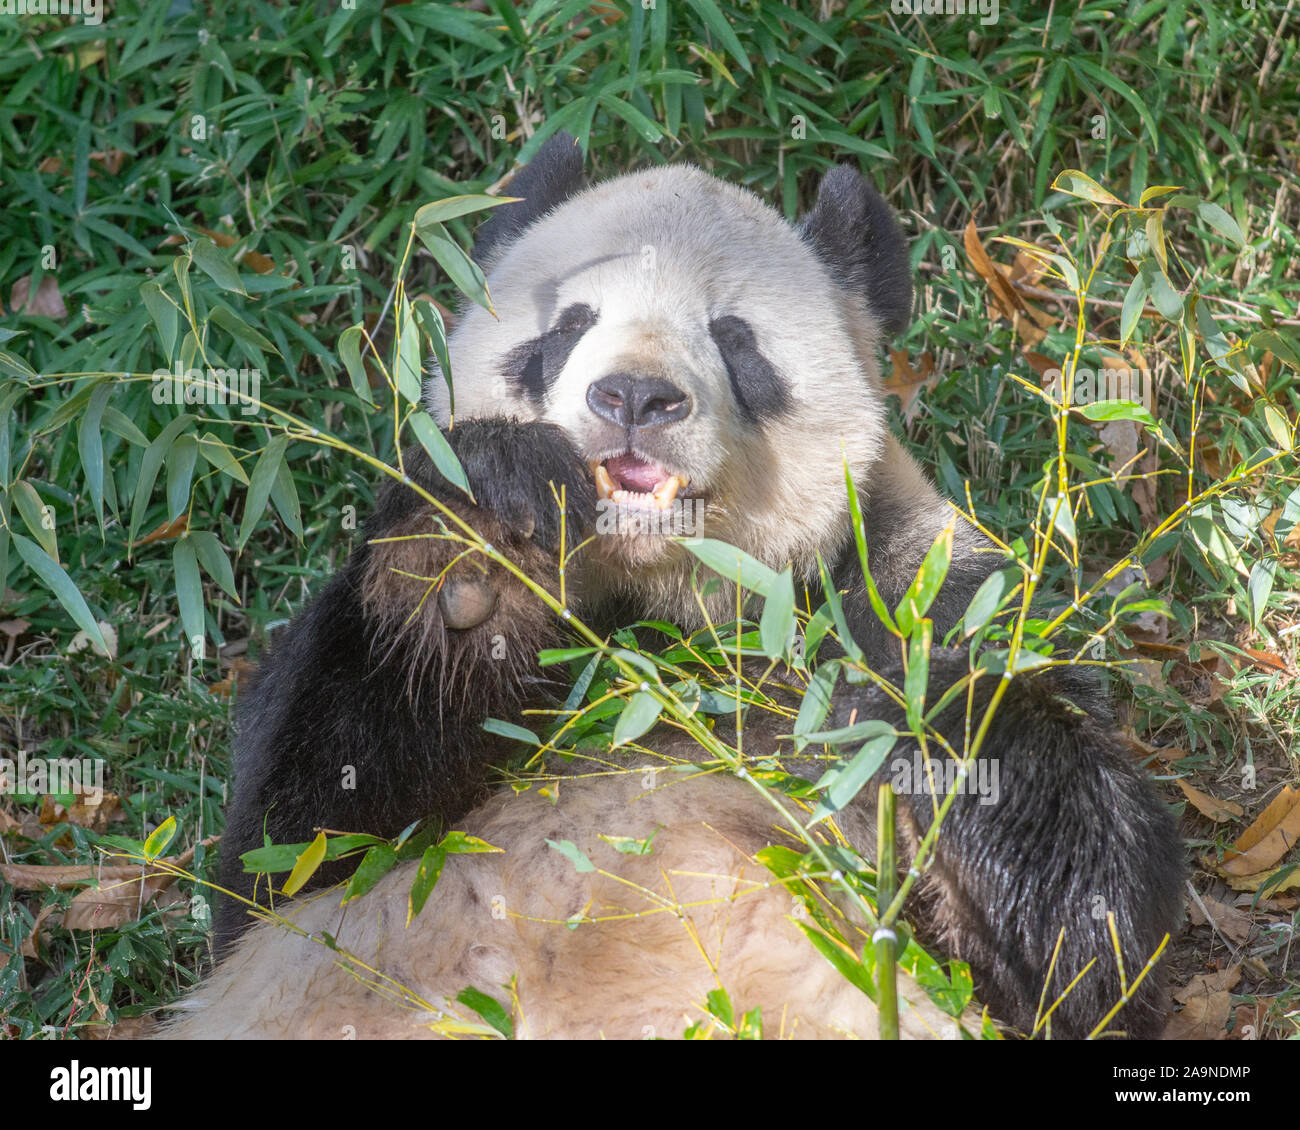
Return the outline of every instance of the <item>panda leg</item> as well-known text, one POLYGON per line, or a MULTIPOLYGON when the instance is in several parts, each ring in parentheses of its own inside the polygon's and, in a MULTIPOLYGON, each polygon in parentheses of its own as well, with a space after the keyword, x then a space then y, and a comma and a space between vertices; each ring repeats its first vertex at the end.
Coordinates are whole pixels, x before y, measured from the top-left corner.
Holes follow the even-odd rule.
MULTIPOLYGON (((1116 739, 1100 704, 1082 693, 1077 673, 1065 669, 1015 678, 1000 703, 978 758, 942 824, 934 854, 918 887, 921 932, 953 957, 971 964, 978 997, 994 1015, 1027 1035, 1034 1030, 1042 999, 1044 1013, 1065 993, 1049 1019, 1053 1038, 1085 1038, 1130 990, 1132 996, 1106 1028, 1140 1038, 1157 1038, 1167 1014, 1159 965, 1131 990, 1148 961, 1177 926, 1184 869, 1182 849, 1171 814, 1116 739), (1113 914, 1123 960, 1121 977, 1107 915, 1113 914)), ((944 796, 947 755, 931 742, 932 774, 925 772, 917 745, 898 743, 880 776, 899 792, 899 811, 913 838, 925 835, 944 796)), ((902 713, 876 690, 852 690, 836 700, 834 718, 844 725, 855 706, 858 718, 883 717, 905 730, 902 713)), ((968 669, 965 653, 935 649, 931 656, 929 701, 936 701, 968 669)), ((932 722, 956 751, 964 749, 967 705, 963 694, 932 722)), ((997 680, 979 681, 973 717, 978 725, 997 680)))
MULTIPOLYGON (((317 597, 281 633, 238 706, 234 783, 220 855, 219 885, 243 898, 253 898, 255 876, 244 871, 240 855, 263 844, 310 841, 320 828, 391 836, 424 817, 457 820, 482 795, 494 744, 480 726, 487 717, 511 715, 526 702, 545 698, 536 652, 561 640, 558 621, 541 601, 501 565, 445 535, 453 527, 438 520, 432 507, 401 483, 386 487, 361 545, 317 597)), ((576 533, 574 516, 591 512, 590 481, 567 440, 547 426, 485 420, 458 426, 448 434, 474 491, 477 507, 439 476, 423 451, 406 458, 409 476, 457 512, 500 553, 553 593, 559 593, 556 559, 561 521, 549 483, 566 488, 571 533, 576 533)), ((243 901, 221 897, 215 930, 219 953, 251 922, 243 901)), ((326 865, 314 877, 313 886, 340 880, 353 864, 326 865)))

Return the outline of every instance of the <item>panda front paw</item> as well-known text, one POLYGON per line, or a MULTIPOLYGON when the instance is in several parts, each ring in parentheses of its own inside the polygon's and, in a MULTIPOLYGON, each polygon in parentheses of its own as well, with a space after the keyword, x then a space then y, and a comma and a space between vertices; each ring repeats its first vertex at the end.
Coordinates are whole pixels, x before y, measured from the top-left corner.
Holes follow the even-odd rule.
POLYGON ((557 496, 564 497, 568 545, 576 545, 588 515, 594 510, 594 487, 570 441, 551 425, 472 420, 446 433, 469 479, 474 501, 440 476, 423 450, 407 456, 406 467, 411 480, 436 497, 493 548, 490 554, 476 547, 460 528, 405 485, 394 483, 385 491, 370 523, 359 577, 360 597, 369 629, 371 654, 415 693, 434 684, 442 701, 480 698, 496 711, 519 703, 535 691, 537 651, 560 642, 561 628, 546 603, 502 562, 502 557, 557 598, 561 593, 558 553, 562 518, 557 496))
MULTIPOLYGON (((547 553, 559 552, 562 512, 558 500, 563 498, 567 541, 570 546, 577 544, 582 528, 591 522, 596 502, 594 481, 576 449, 560 428, 544 423, 491 419, 465 421, 444 433, 460 462, 473 494, 474 510, 492 515, 499 525, 541 546, 547 553)), ((408 456, 407 469, 412 480, 445 502, 460 506, 468 502, 465 494, 442 477, 422 450, 408 456)), ((375 523, 382 526, 425 505, 413 492, 394 485, 381 500, 375 523)))

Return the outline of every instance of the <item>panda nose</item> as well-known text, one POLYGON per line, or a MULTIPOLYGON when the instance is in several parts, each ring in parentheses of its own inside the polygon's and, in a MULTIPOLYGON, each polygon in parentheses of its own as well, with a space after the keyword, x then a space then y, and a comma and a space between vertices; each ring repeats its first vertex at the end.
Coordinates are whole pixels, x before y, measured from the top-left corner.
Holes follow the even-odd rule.
POLYGON ((635 377, 626 373, 615 373, 597 380, 589 386, 586 397, 587 404, 597 416, 624 429, 644 428, 680 420, 690 414, 693 405, 684 391, 665 379, 652 377, 635 377))

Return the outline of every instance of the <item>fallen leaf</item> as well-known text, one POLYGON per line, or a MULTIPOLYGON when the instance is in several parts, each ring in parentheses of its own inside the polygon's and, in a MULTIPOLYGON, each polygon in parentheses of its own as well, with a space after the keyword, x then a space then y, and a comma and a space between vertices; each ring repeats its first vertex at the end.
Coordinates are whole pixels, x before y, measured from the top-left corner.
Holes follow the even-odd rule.
POLYGON ((117 927, 137 920, 148 904, 156 900, 161 905, 168 905, 183 897, 170 891, 179 876, 153 872, 141 875, 137 872, 133 877, 102 881, 98 887, 88 888, 76 894, 62 916, 61 925, 66 929, 99 929, 117 927), (158 899, 165 893, 175 894, 173 899, 158 899))
POLYGON ((1111 458, 1110 471, 1115 475, 1129 475, 1133 472, 1139 449, 1139 437, 1136 423, 1131 420, 1118 419, 1106 422, 1097 429, 1098 436, 1111 458))
POLYGON ((1204 815, 1210 819, 1217 822, 1239 817, 1244 814, 1244 809, 1234 802, 1221 800, 1199 790, 1183 779, 1178 779, 1177 783, 1193 806, 1204 815))
POLYGON ((1174 993, 1175 999, 1184 1005, 1183 1009, 1171 1017, 1166 1027, 1163 1038, 1167 1040, 1214 1040, 1227 1038, 1226 1028, 1231 1009, 1231 989, 1240 981, 1240 964, 1212 974, 1196 976, 1187 986, 1174 993))
POLYGON ((57 280, 53 275, 46 273, 42 277, 35 295, 30 294, 31 278, 30 274, 20 278, 14 283, 10 297, 10 308, 11 312, 49 317, 56 320, 62 320, 68 318, 68 311, 60 292, 57 280))
POLYGON ((1157 692, 1163 691, 1167 685, 1163 676, 1163 668, 1161 663, 1151 659, 1137 658, 1127 659, 1121 669, 1133 685, 1145 686, 1157 692))
POLYGON ((1285 672, 1287 668, 1287 662, 1277 654, 1252 648, 1244 648, 1244 650, 1254 664, 1256 666, 1269 671, 1280 671, 1285 672))
MULTIPOLYGON (((119 149, 89 152, 89 160, 100 165, 111 175, 115 175, 120 171, 126 155, 124 151, 119 149)), ((67 167, 61 157, 53 155, 44 158, 38 166, 38 172, 46 174, 58 174, 66 171, 67 167)), ((91 176, 97 175, 97 170, 91 168, 89 172, 91 176)))
POLYGON ((133 547, 140 547, 157 541, 177 538, 183 536, 188 528, 188 514, 184 513, 172 521, 163 523, 137 541, 133 543, 133 547))
POLYGON ((1227 1039, 1236 1040, 1258 1040, 1264 1028, 1264 1023, 1268 1010, 1275 998, 1256 998, 1253 1003, 1238 1005, 1235 1010, 1233 1028, 1227 1039))
POLYGON ((113 879, 132 877, 140 874, 139 866, 68 864, 0 864, 0 877, 18 890, 39 890, 46 887, 61 889, 79 886, 98 877, 113 879))
POLYGON ((901 350, 891 350, 892 370, 890 377, 883 383, 884 391, 898 396, 902 404, 904 423, 910 423, 919 405, 919 395, 922 389, 933 383, 932 378, 935 371, 935 363, 933 355, 927 352, 922 355, 920 369, 912 368, 907 353, 901 350))
POLYGON ((1267 884, 1270 895, 1275 895, 1280 892, 1293 889, 1300 889, 1300 869, 1293 871, 1283 879, 1272 882, 1278 874, 1277 869, 1269 869, 1252 875, 1236 876, 1225 875, 1225 879, 1233 890, 1253 892, 1259 890, 1267 884))
POLYGON ((1195 899, 1188 903, 1189 916, 1193 925, 1202 925, 1213 924, 1224 937, 1237 944, 1245 944, 1254 926, 1254 922, 1250 914, 1236 907, 1225 904, 1207 895, 1201 895, 1199 904, 1195 899), (1204 914, 1200 904, 1204 905, 1204 914))
POLYGON ((101 833, 107 830, 107 825, 121 816, 121 800, 116 794, 104 792, 98 804, 92 804, 83 797, 78 799, 76 803, 64 810, 64 819, 69 822, 101 833))
POLYGON ((69 642, 67 649, 67 654, 76 654, 90 648, 94 653, 112 659, 116 659, 118 652, 118 638, 115 628, 106 621, 99 621, 98 626, 107 649, 107 652, 98 643, 94 642, 84 630, 78 631, 69 642))
POLYGON ((240 658, 235 658, 225 678, 208 686, 208 690, 213 694, 228 697, 241 680, 255 671, 257 665, 247 660, 240 658))
POLYGON ((1294 845, 1300 836, 1300 792, 1287 785, 1244 832, 1226 853, 1218 869, 1221 874, 1238 877, 1251 876, 1274 867, 1294 845))
POLYGON ((83 1025, 78 1027, 77 1034, 82 1040, 138 1040, 153 1039, 158 1035, 160 1024, 158 1018, 148 1015, 123 1018, 113 1025, 83 1025))
MULTIPOLYGON (((275 264, 273 260, 261 253, 251 249, 247 249, 235 256, 239 262, 260 274, 269 274, 274 270, 275 264)), ((219 246, 225 248, 231 248, 239 242, 238 238, 225 233, 216 232, 199 226, 197 230, 208 236, 219 246)))
POLYGON ((1035 346, 1046 337, 1046 331, 1058 322, 1057 318, 1036 307, 1031 306, 1019 295, 1002 267, 994 262, 981 242, 973 218, 964 230, 963 241, 968 260, 989 287, 991 294, 991 306, 1001 316, 1011 321, 1014 328, 1028 346, 1035 346))

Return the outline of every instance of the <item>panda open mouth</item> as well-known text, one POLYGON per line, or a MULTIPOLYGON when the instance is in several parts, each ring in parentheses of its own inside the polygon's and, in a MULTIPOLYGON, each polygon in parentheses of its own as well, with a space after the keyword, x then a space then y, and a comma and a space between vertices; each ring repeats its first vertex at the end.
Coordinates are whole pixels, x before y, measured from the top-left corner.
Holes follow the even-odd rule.
POLYGON ((678 497, 688 497, 689 477, 683 474, 670 472, 663 465, 629 451, 602 461, 593 461, 590 465, 594 477, 599 498, 635 508, 667 510, 678 497))

